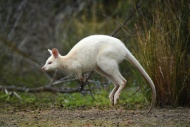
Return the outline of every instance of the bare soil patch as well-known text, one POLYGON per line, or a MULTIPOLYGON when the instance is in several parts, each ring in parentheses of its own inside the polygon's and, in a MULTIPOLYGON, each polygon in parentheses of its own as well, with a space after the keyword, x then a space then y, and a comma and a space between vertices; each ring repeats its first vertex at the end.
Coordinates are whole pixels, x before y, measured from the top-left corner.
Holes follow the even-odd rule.
POLYGON ((98 127, 121 127, 125 126, 134 127, 190 127, 190 108, 164 109, 154 109, 150 114, 146 114, 146 110, 135 110, 113 109, 108 109, 102 110, 98 109, 78 110, 69 110, 57 108, 50 108, 42 109, 38 108, 33 110, 31 109, 27 109, 11 107, 1 107, 0 112, 0 127, 93 127, 97 126, 98 127))

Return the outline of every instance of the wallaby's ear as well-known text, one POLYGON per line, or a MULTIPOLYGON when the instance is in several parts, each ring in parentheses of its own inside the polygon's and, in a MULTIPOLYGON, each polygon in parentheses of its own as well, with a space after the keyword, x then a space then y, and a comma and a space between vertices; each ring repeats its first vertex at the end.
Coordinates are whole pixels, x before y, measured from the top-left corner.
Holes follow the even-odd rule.
POLYGON ((49 48, 48 50, 50 54, 51 56, 52 54, 52 52, 49 48))
POLYGON ((53 48, 52 51, 53 56, 56 58, 58 58, 59 54, 58 50, 55 48, 53 48))

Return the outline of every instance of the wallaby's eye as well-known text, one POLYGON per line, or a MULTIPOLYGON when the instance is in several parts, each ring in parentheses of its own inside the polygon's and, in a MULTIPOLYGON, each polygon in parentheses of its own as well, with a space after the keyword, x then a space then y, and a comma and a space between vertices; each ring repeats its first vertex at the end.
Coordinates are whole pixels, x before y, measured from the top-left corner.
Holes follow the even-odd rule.
POLYGON ((50 62, 49 60, 48 64, 52 64, 51 60, 50 62))

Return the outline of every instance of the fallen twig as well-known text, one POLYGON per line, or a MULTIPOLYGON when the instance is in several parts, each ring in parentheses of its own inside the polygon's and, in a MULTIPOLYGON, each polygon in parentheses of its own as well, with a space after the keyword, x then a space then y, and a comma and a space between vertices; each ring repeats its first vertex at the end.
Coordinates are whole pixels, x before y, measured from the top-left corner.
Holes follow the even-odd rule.
MULTIPOLYGON (((10 91, 25 92, 33 93, 40 92, 45 92, 60 93, 69 93, 80 92, 79 88, 68 89, 64 89, 46 86, 39 87, 33 88, 22 87, 10 86, 0 86, 0 90, 5 90, 5 89, 10 91)), ((15 92, 14 94, 16 95, 15 92)))

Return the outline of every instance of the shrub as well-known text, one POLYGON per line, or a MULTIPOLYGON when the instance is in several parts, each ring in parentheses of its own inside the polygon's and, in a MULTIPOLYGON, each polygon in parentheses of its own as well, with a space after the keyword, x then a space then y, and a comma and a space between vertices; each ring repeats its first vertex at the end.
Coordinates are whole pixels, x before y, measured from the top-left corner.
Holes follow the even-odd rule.
MULTIPOLYGON (((189 66, 190 60, 190 54, 189 47, 190 49, 189 29, 189 25, 190 21, 188 16, 189 12, 189 2, 185 1, 177 1, 173 2, 169 0, 164 1, 159 1, 155 2, 151 9, 150 16, 151 18, 148 19, 142 16, 141 17, 141 22, 136 24, 135 27, 136 36, 132 39, 136 44, 134 48, 136 48, 135 56, 137 56, 140 61, 145 69, 154 81, 156 87, 157 93, 157 102, 164 105, 181 106, 186 105, 190 105, 190 70, 189 66)), ((150 97, 146 92, 149 87, 146 87, 146 85, 143 85, 143 90, 146 95, 150 97)))

